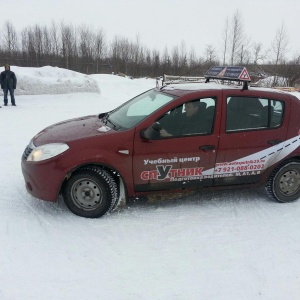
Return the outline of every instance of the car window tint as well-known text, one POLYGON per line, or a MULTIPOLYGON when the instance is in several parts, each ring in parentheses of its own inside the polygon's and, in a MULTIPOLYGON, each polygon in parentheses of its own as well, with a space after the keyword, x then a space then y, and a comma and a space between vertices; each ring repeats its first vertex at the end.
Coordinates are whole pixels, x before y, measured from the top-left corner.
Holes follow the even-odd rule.
POLYGON ((259 99, 260 103, 262 104, 262 108, 260 116, 260 120, 259 123, 260 127, 264 128, 268 128, 269 124, 269 103, 268 99, 259 99))
POLYGON ((146 116, 150 114, 173 99, 173 97, 168 95, 162 94, 160 94, 156 93, 155 98, 151 95, 153 94, 145 95, 142 99, 142 101, 137 101, 130 106, 127 111, 127 116, 131 117, 140 116, 146 116))
POLYGON ((280 126, 282 122, 283 116, 283 102, 275 100, 266 99, 251 97, 228 97, 227 100, 226 123, 226 131, 229 132, 233 131, 252 130, 256 130, 270 128, 275 128, 280 126))
POLYGON ((283 102, 274 100, 271 100, 270 121, 270 127, 273 128, 278 127, 282 124, 283 118, 283 102))
POLYGON ((175 137, 195 135, 208 134, 212 133, 213 128, 213 124, 215 112, 216 102, 216 98, 203 98, 189 101, 169 111, 157 121, 162 125, 162 128, 169 134, 161 137, 175 137))
POLYGON ((125 103, 113 111, 109 115, 109 121, 119 126, 121 130, 128 129, 133 127, 155 111, 173 100, 178 97, 167 94, 158 91, 153 89, 142 94, 136 97, 125 103))

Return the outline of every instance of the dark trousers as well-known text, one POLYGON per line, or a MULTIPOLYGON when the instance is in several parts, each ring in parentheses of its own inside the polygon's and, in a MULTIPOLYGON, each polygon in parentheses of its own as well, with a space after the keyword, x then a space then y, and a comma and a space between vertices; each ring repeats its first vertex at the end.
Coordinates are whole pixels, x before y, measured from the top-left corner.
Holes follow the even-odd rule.
POLYGON ((8 97, 7 99, 8 94, 8 90, 10 92, 11 102, 13 104, 15 104, 14 91, 15 90, 11 87, 8 87, 3 89, 4 95, 4 104, 7 104, 8 102, 8 97))

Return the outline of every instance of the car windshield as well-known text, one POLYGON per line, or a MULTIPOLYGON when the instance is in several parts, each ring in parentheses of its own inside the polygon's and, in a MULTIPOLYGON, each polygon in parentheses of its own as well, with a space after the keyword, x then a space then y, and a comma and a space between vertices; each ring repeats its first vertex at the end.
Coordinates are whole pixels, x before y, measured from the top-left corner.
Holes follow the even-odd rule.
POLYGON ((116 109, 110 113, 107 117, 107 125, 119 130, 130 129, 143 120, 148 116, 177 97, 172 95, 162 93, 157 90, 152 89, 132 99, 116 109))

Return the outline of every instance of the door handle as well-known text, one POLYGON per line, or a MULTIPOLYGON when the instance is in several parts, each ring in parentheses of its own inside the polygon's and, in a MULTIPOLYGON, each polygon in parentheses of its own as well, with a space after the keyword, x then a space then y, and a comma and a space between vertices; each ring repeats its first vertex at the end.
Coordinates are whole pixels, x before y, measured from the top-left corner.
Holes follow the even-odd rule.
POLYGON ((272 145, 276 145, 282 142, 281 140, 276 139, 274 140, 270 140, 269 139, 268 144, 272 145))
POLYGON ((204 146, 200 146, 199 149, 204 151, 208 150, 212 150, 216 148, 214 145, 202 145, 204 146))

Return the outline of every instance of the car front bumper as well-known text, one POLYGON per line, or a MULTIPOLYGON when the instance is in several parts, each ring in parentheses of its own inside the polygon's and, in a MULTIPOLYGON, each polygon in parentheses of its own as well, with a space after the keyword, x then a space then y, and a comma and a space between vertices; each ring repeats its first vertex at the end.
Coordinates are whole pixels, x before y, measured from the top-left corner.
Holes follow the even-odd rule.
POLYGON ((51 160, 43 162, 28 162, 23 159, 21 165, 27 191, 34 197, 39 199, 53 202, 57 201, 60 188, 65 176, 57 167, 55 161, 51 160))

